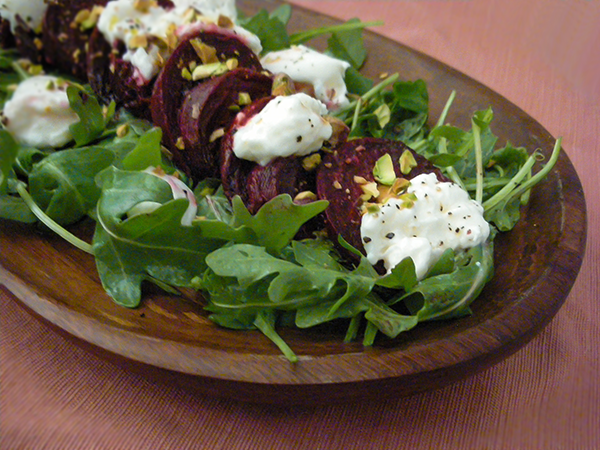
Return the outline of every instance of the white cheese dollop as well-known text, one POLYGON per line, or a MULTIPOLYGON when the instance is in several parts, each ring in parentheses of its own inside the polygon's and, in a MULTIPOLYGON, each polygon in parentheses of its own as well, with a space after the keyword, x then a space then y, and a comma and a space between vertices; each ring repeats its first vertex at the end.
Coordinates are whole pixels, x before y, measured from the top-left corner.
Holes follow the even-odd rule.
POLYGON ((79 118, 71 108, 66 92, 66 83, 53 76, 41 75, 32 77, 20 83, 10 99, 5 104, 3 112, 3 122, 6 128, 17 141, 25 145, 38 148, 61 147, 73 139, 69 129, 70 125, 79 121, 79 118))
POLYGON ((11 30, 14 32, 17 25, 17 21, 16 17, 19 16, 33 31, 40 32, 43 19, 47 6, 45 0, 3 0, 0 4, 0 16, 6 20, 11 24, 11 30))
POLYGON ((296 81, 312 84, 317 98, 325 103, 330 111, 347 105, 349 101, 346 96, 347 88, 344 79, 346 70, 350 67, 349 63, 318 52, 302 45, 297 45, 285 50, 267 53, 261 60, 262 66, 273 73, 284 73, 296 81))
POLYGON ((411 180, 407 192, 415 195, 417 199, 412 207, 403 206, 403 199, 392 198, 375 213, 368 213, 363 216, 361 226, 361 237, 369 260, 373 265, 382 260, 388 273, 406 257, 411 257, 415 264, 418 279, 422 279, 437 261, 445 250, 450 248, 456 251, 465 250, 485 242, 490 234, 490 227, 483 217, 483 207, 469 197, 468 193, 456 184, 449 182, 439 182, 434 173, 418 175, 411 180))
POLYGON ((298 93, 290 96, 278 96, 271 100, 265 107, 234 134, 233 143, 233 151, 238 158, 249 160, 264 166, 277 157, 304 156, 319 150, 322 146, 324 141, 330 138, 333 132, 332 127, 323 117, 327 112, 326 106, 321 102, 303 93, 298 93))
MULTIPOLYGON (((137 3, 133 0, 114 0, 107 3, 98 19, 97 26, 107 41, 113 46, 116 42, 124 42, 126 49, 122 59, 131 62, 137 71, 136 76, 138 84, 143 85, 153 78, 160 71, 161 63, 171 55, 165 47, 160 49, 151 41, 153 37, 165 40, 170 35, 174 35, 179 38, 192 28, 196 28, 201 24, 208 26, 216 26, 216 22, 221 15, 229 17, 233 21, 237 15, 234 1, 218 2, 214 0, 180 0, 174 2, 175 7, 168 10, 156 4, 151 4, 144 8, 136 7, 137 3), (197 21, 190 23, 189 18, 190 7, 203 14, 197 21), (139 36, 145 36, 150 38, 146 46, 139 46, 139 36)), ((262 49, 258 37, 237 25, 228 31, 238 35, 254 52, 259 53, 262 49)))

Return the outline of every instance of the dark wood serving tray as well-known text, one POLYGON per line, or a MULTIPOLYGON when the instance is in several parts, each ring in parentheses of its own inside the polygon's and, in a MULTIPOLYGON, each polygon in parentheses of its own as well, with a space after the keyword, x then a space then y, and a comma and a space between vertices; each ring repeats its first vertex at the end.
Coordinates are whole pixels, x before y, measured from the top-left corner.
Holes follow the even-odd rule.
MULTIPOLYGON (((360 343, 343 344, 343 330, 323 328, 304 330, 282 329, 281 334, 301 359, 291 365, 261 332, 238 332, 220 328, 209 321, 193 293, 178 297, 147 289, 142 307, 131 310, 115 305, 102 288, 92 258, 53 235, 41 233, 38 228, 0 220, 0 283, 13 293, 26 308, 53 328, 74 338, 80 344, 134 370, 219 397, 285 405, 296 404, 319 404, 407 395, 444 386, 485 369, 518 350, 548 323, 564 302, 576 278, 582 261, 586 236, 586 208, 581 184, 567 154, 563 152, 553 173, 533 191, 529 205, 523 209, 521 221, 513 231, 496 237, 496 275, 472 306, 474 315, 461 319, 423 324, 393 340, 381 337, 373 348, 363 348, 360 343)), ((507 100, 476 81, 427 56, 369 31, 365 36, 369 54, 363 73, 374 78, 382 72, 399 72, 402 79, 424 79, 429 87, 432 119, 436 119, 452 90, 459 92, 448 119, 455 125, 466 127, 472 112, 492 106, 495 114, 493 129, 502 144, 506 141, 532 149, 539 148, 548 157, 556 141, 540 124, 507 100)), ((290 29, 297 30, 335 23, 333 19, 295 7, 290 29)), ((239 1, 239 6, 250 13, 279 6, 277 1, 239 1)), ((90 237, 90 223, 73 227, 76 232, 90 237)))

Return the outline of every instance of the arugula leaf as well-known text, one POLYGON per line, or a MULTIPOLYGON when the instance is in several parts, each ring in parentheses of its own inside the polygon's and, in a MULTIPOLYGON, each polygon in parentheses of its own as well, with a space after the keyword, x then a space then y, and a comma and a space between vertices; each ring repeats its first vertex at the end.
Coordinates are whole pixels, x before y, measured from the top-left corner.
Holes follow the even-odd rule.
POLYGON ((169 184, 149 173, 124 171, 111 167, 98 175, 98 182, 103 191, 97 205, 97 226, 93 241, 93 249, 99 274, 105 289, 118 304, 129 307, 138 306, 141 300, 141 282, 150 277, 173 286, 191 287, 191 280, 203 272, 206 267, 204 260, 209 253, 225 244, 226 240, 207 238, 194 227, 181 226, 181 219, 189 203, 186 199, 173 200, 169 184), (152 212, 127 218, 127 213, 135 206, 144 201, 156 202, 162 205, 152 212))
POLYGON ((161 149, 162 130, 158 127, 154 127, 140 136, 135 146, 123 159, 120 164, 123 169, 128 170, 144 170, 150 166, 155 167, 161 166, 163 162, 162 158, 161 149))
POLYGON ((13 176, 13 171, 12 167, 17 158, 19 146, 12 136, 5 130, 0 130, 0 196, 7 192, 9 177, 13 176))
POLYGON ((65 150, 53 153, 34 165, 29 176, 29 190, 32 197, 39 207, 50 217, 61 225, 67 225, 75 222, 94 209, 100 194, 100 190, 95 184, 94 177, 102 170, 111 165, 114 159, 114 154, 102 146, 92 146, 65 150))
MULTIPOLYGON (((367 51, 364 45, 362 37, 362 28, 354 28, 354 29, 335 31, 328 40, 328 47, 326 53, 334 57, 348 62, 356 69, 360 69, 366 60, 367 55, 367 51)), ((350 19, 346 24, 360 24, 360 19, 350 19)))
POLYGON ((256 236, 256 243, 269 251, 277 253, 283 249, 293 238, 297 233, 302 225, 325 210, 328 205, 327 201, 321 200, 302 205, 295 204, 290 195, 282 194, 267 202, 253 217, 249 212, 239 197, 235 197, 232 203, 234 215, 234 227, 246 227, 252 230, 256 236))
POLYGON ((272 51, 276 51, 289 48, 291 44, 290 38, 287 32, 286 26, 287 22, 282 21, 286 15, 283 9, 273 14, 269 14, 267 10, 262 9, 253 17, 240 20, 240 23, 244 28, 253 33, 259 38, 263 48, 262 53, 265 54, 272 51))
POLYGON ((78 87, 71 85, 67 89, 67 94, 71 108, 79 117, 80 121, 73 124, 69 127, 77 146, 83 146, 90 143, 100 136, 105 129, 106 123, 102 108, 95 96, 91 95, 78 87))
POLYGON ((488 242, 469 249, 466 253, 467 264, 463 265, 457 265, 453 271, 425 278, 400 298, 412 313, 416 315, 420 321, 454 318, 463 316, 470 313, 469 305, 480 293, 484 286, 493 276, 493 246, 491 238, 488 242))
POLYGON ((219 249, 207 256, 206 262, 209 267, 202 284, 208 296, 207 310, 212 312, 210 319, 221 325, 239 328, 253 328, 258 315, 265 311, 295 311, 295 325, 302 329, 338 319, 353 319, 361 314, 380 331, 390 337, 396 337, 399 333, 415 326, 419 318, 399 314, 372 294, 372 290, 379 277, 365 258, 356 270, 350 271, 341 266, 330 254, 330 247, 317 241, 300 242, 294 240, 287 258, 278 258, 270 254, 262 247, 244 244, 237 244, 219 249))
MULTIPOLYGON (((34 223, 37 221, 37 217, 33 214, 27 205, 20 197, 13 195, 7 195, 0 196, 0 218, 5 219, 12 220, 24 223, 34 223)), ((13 194, 16 193, 11 190, 8 194, 13 194)))

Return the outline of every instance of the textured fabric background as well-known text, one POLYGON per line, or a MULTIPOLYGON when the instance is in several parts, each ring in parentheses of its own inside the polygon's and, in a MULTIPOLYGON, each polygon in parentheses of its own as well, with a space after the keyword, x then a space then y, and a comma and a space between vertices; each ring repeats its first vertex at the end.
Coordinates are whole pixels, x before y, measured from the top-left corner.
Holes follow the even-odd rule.
POLYGON ((89 354, 32 319, 6 290, 0 288, 0 371, 0 449, 426 449, 600 449, 600 281, 598 170, 600 166, 600 2, 593 0, 361 1, 296 1, 294 2, 341 18, 384 19, 386 24, 377 31, 422 51, 479 80, 524 109, 554 135, 562 135, 564 145, 581 178, 587 198, 589 221, 588 246, 582 270, 567 302, 550 325, 524 349, 488 371, 441 390, 398 400, 318 408, 271 408, 200 398, 182 389, 156 384, 89 354))

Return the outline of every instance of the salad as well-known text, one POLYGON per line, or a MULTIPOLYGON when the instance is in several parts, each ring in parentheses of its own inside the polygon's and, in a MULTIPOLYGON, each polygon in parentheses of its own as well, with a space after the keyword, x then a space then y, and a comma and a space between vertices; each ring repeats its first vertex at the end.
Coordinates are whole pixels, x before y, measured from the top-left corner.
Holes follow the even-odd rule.
POLYGON ((190 288, 201 292, 209 319, 226 329, 260 329, 292 363, 298 357, 276 331, 282 326, 308 328, 331 322, 347 324, 345 342, 361 338, 365 346, 373 345, 379 333, 391 339, 425 321, 457 318, 471 313, 469 306, 494 274, 493 242, 496 235, 513 229, 533 187, 551 171, 561 150, 559 138, 549 159, 508 142, 500 144, 491 129, 492 108, 474 112, 469 130, 446 123, 456 92, 434 123, 430 118, 427 85, 421 80, 402 80, 402 74, 383 75, 376 83, 359 73, 368 55, 361 36, 365 27, 377 25, 354 19, 339 25, 289 34, 286 27, 293 12, 288 4, 247 17, 236 9, 234 1, 187 0, 39 1, 0 4, 0 109, 0 219, 46 226, 95 259, 103 287, 116 303, 132 309, 143 303, 142 284, 149 281, 171 293, 190 288), (95 222, 91 243, 71 234, 68 226, 84 220, 95 222), (326 35, 328 47, 323 53, 309 46, 313 38, 326 35))

